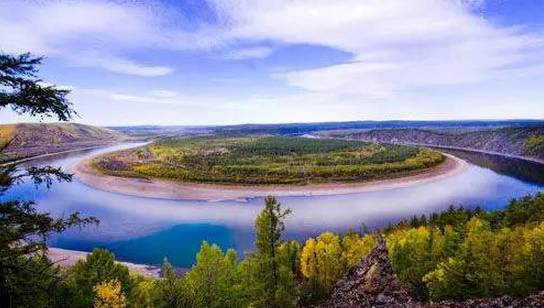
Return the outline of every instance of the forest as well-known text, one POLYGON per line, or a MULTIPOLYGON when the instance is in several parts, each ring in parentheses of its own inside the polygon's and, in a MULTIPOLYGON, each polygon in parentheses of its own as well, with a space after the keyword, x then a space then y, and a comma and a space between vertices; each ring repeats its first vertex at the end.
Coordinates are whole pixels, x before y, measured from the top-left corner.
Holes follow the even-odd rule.
POLYGON ((426 148, 397 145, 386 145, 356 141, 311 139, 298 137, 254 136, 227 137, 221 136, 207 136, 191 138, 168 138, 157 141, 146 147, 109 154, 96 158, 92 164, 99 170, 110 175, 166 178, 189 182, 232 184, 305 184, 310 183, 359 181, 405 175, 435 166, 444 160, 444 156, 438 152, 426 148))
POLYGON ((531 136, 525 140, 524 145, 523 144, 525 153, 529 154, 530 155, 541 155, 541 153, 544 153, 544 135, 533 135, 535 136, 531 136))
POLYGON ((315 304, 325 299, 336 281, 352 266, 356 264, 374 248, 378 236, 384 236, 395 273, 411 295, 420 300, 466 299, 504 295, 522 296, 544 289, 544 194, 539 194, 512 200, 503 210, 490 212, 477 208, 471 210, 453 206, 443 212, 409 219, 380 230, 358 232, 350 231, 345 234, 326 232, 303 243, 283 239, 284 221, 291 211, 271 197, 265 198, 265 206, 255 220, 255 250, 239 257, 234 249, 223 250, 213 243, 203 242, 193 267, 182 278, 165 259, 162 279, 146 278, 130 272, 126 267, 115 262, 115 256, 106 250, 96 249, 83 260, 65 271, 50 263, 45 256, 25 257, 32 270, 14 275, 10 281, 13 290, 25 293, 14 297, 17 301, 14 306, 29 307, 53 306, 60 307, 196 307, 291 307, 315 304), (39 281, 31 271, 42 272, 39 281))

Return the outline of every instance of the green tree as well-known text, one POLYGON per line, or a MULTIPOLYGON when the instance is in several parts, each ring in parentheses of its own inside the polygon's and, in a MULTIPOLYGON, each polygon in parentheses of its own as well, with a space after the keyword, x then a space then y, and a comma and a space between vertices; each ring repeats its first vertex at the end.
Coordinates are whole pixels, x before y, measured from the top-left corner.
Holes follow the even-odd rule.
POLYGON ((131 294, 132 290, 136 283, 131 276, 127 267, 116 262, 114 255, 106 250, 95 248, 92 253, 88 254, 84 260, 80 260, 68 270, 68 279, 77 289, 81 294, 86 306, 90 306, 94 301, 94 297, 95 293, 93 288, 102 283, 113 281, 118 281, 121 286, 123 294, 131 294))
POLYGON ((427 288, 422 279, 429 272, 435 269, 438 263, 445 258, 445 253, 449 251, 446 240, 455 238, 450 236, 451 229, 447 227, 448 237, 443 236, 441 231, 433 227, 418 227, 420 228, 403 229, 393 232, 387 236, 387 244, 393 268, 398 277, 409 290, 412 295, 421 300, 426 299, 428 295, 427 288))
POLYGON ((210 246, 207 242, 203 242, 199 252, 196 257, 197 263, 183 278, 189 293, 193 300, 193 307, 211 307, 245 307, 247 305, 237 293, 239 281, 237 275, 237 253, 232 249, 223 254, 218 246, 214 244, 210 246))
POLYGON ((37 78, 38 66, 42 63, 43 57, 34 57, 27 53, 15 56, 4 54, 0 54, 0 84, 2 87, 0 91, 0 108, 9 107, 20 114, 28 114, 31 116, 48 117, 55 116, 61 121, 67 121, 75 113, 66 97, 69 91, 56 88, 55 86, 45 85, 41 79, 37 78))
POLYGON ((295 273, 293 273, 292 262, 282 256, 279 251, 281 243, 281 235, 284 230, 284 219, 290 213, 290 209, 283 209, 280 203, 278 203, 274 197, 270 196, 265 199, 265 208, 260 212, 255 221, 256 237, 255 245, 257 250, 247 258, 251 259, 244 264, 251 272, 252 277, 246 277, 246 281, 254 281, 257 287, 253 288, 256 293, 251 296, 253 299, 253 305, 263 307, 287 307, 295 305, 296 288, 295 287, 295 273), (282 259, 287 263, 282 263, 282 259))
POLYGON ((317 274, 311 274, 307 279, 303 281, 299 288, 299 303, 303 306, 311 306, 317 304, 325 298, 330 292, 324 288, 323 284, 319 281, 317 274))
MULTIPOLYGON (((82 219, 77 212, 65 218, 56 219, 47 214, 36 211, 34 203, 30 201, 8 200, 0 204, 0 307, 7 307, 18 306, 22 299, 18 297, 21 290, 25 290, 25 300, 47 296, 47 286, 42 286, 40 282, 50 281, 47 275, 51 274, 49 270, 44 269, 37 271, 33 268, 29 259, 35 256, 45 256, 47 251, 46 239, 53 233, 62 232, 68 228, 98 222, 93 218, 82 219), (29 279, 28 275, 35 275, 37 279, 29 279), (27 279, 19 278, 26 275, 27 279), (33 284, 26 283, 33 280, 33 284)), ((20 114, 26 114, 43 118, 53 116, 62 121, 69 120, 74 112, 66 97, 69 91, 57 89, 53 86, 46 86, 36 75, 38 71, 37 67, 43 59, 26 54, 15 56, 0 53, 0 108, 10 108, 20 114)), ((64 173, 60 168, 46 167, 37 168, 33 167, 22 169, 18 164, 14 163, 0 166, 0 195, 10 188, 26 180, 33 182, 38 185, 43 184, 50 186, 55 180, 62 181, 70 181, 72 176, 64 173)), ((0 156, 2 154, 11 141, 6 144, 0 146, 0 156)))
POLYGON ((151 278, 137 277, 135 285, 131 293, 127 296, 128 302, 128 307, 139 308, 154 308, 153 302, 156 286, 156 281, 151 278))
POLYGON ((188 308, 192 307, 192 300, 188 294, 184 281, 180 278, 168 261, 165 260, 163 267, 163 277, 156 284, 153 301, 154 303, 154 307, 167 308, 188 308))
POLYGON ((503 283, 501 272, 497 258, 504 251, 498 251, 494 236, 488 222, 474 217, 467 223, 465 231, 466 235, 458 250, 454 256, 449 257, 444 261, 438 264, 435 270, 428 273, 423 279, 430 291, 431 298, 436 299, 452 298, 457 299, 461 299, 481 297, 487 297, 501 294, 503 283))
POLYGON ((300 244, 296 241, 286 241, 281 243, 278 247, 278 262, 283 265, 287 266, 291 272, 296 274, 299 270, 300 262, 299 264, 300 258, 300 244))

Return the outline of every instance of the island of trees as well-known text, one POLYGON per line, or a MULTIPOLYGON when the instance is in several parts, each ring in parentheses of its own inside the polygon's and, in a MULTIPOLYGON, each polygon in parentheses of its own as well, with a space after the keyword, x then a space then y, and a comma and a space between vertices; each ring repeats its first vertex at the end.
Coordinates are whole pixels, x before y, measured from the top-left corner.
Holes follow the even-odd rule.
POLYGON ((111 175, 124 176, 164 178, 190 182, 230 184, 301 184, 331 182, 351 182, 402 176, 430 168, 439 164, 445 159, 441 153, 426 148, 397 145, 387 145, 355 141, 315 139, 296 137, 260 136, 224 137, 220 136, 207 136, 188 138, 169 138, 160 140, 142 148, 128 150, 104 155, 94 159, 93 166, 102 172, 111 175))

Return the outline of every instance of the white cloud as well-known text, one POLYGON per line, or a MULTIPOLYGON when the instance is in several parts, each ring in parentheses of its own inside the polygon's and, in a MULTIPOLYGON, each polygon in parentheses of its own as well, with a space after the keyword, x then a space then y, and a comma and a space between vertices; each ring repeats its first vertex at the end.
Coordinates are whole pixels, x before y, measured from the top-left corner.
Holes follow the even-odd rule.
POLYGON ((174 98, 179 96, 179 94, 175 91, 167 90, 161 89, 163 90, 156 90, 150 91, 150 93, 149 94, 156 97, 169 98, 174 98))
POLYGON ((188 34, 180 30, 172 31, 162 25, 160 16, 164 14, 159 6, 152 10, 145 6, 127 3, 110 3, 102 1, 48 1, 42 2, 20 1, 5 1, 0 4, 0 37, 2 41, 1 49, 5 52, 15 53, 26 52, 68 59, 70 64, 100 67, 117 73, 144 76, 158 76, 170 73, 172 69, 166 66, 146 65, 127 59, 113 55, 127 50, 160 45, 181 47, 188 42, 185 38, 188 34))
POLYGON ((110 98, 115 101, 124 102, 134 103, 157 104, 163 104, 186 105, 191 105, 191 102, 185 98, 177 95, 173 96, 164 96, 156 93, 148 95, 129 94, 123 93, 107 93, 110 98))
POLYGON ((270 55, 273 51, 273 49, 268 47, 253 47, 251 48, 244 48, 231 50, 224 53, 223 56, 225 59, 240 60, 259 58, 264 58, 270 55))
POLYGON ((468 0, 452 1, 430 0, 365 0, 349 0, 337 1, 319 0, 281 1, 222 1, 212 2, 223 18, 228 21, 229 29, 225 34, 225 38, 234 40, 275 41, 291 44, 307 44, 331 47, 351 53, 353 57, 351 62, 332 66, 273 75, 289 84, 310 91, 323 91, 344 94, 359 94, 371 97, 389 97, 399 91, 431 86, 452 85, 476 82, 503 76, 503 71, 514 66, 522 65, 528 54, 536 48, 541 56, 541 38, 522 33, 519 28, 506 28, 497 26, 471 13, 471 8, 482 5, 482 1, 468 0))
MULTIPOLYGON (((157 2, 107 1, 46 1, 34 2, 6 0, 0 2, 0 30, 1 48, 8 52, 30 51, 63 58, 73 65, 98 67, 119 73, 143 76, 159 76, 171 73, 174 69, 167 63, 141 63, 125 55, 136 50, 210 51, 210 56, 221 55, 225 61, 268 57, 274 50, 269 46, 284 46, 294 44, 324 46, 346 52, 353 55, 349 62, 325 67, 276 73, 271 77, 311 93, 313 101, 330 101, 340 105, 343 101, 339 97, 349 96, 354 104, 362 100, 391 98, 405 91, 458 85, 505 78, 530 70, 532 75, 543 74, 542 38, 524 33, 522 27, 502 27, 482 18, 474 13, 473 9, 485 5, 483 0, 275 0, 208 0, 217 15, 217 21, 189 21, 185 14, 157 2)), ((147 93, 143 95, 118 94, 117 100, 160 103, 175 102, 185 104, 188 99, 172 93, 147 93)), ((297 104, 297 96, 286 100, 281 97, 276 101, 297 104)), ((229 79, 214 78, 214 81, 227 83, 229 79)), ((289 61, 295 62, 299 59, 285 57, 289 61)), ((288 67, 291 63, 280 63, 288 67)))
POLYGON ((76 58, 72 57, 72 62, 74 65, 94 67, 100 67, 107 70, 118 73, 130 75, 149 77, 161 76, 169 74, 174 71, 171 67, 165 66, 144 65, 128 60, 110 56, 100 56, 98 55, 92 56, 88 55, 76 58))

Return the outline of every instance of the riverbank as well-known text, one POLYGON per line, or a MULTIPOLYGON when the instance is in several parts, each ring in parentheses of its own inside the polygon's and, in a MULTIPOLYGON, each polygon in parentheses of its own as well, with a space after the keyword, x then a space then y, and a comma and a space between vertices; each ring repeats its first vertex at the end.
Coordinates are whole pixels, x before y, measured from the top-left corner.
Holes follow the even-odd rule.
POLYGON ((482 150, 471 148, 466 148, 451 146, 447 146, 431 145, 415 143, 405 143, 406 145, 423 146, 435 149, 451 150, 480 153, 491 155, 517 159, 523 160, 525 161, 538 163, 544 165, 544 159, 533 157, 524 156, 509 154, 498 152, 482 150))
MULTIPOLYGON (((77 261, 85 259, 89 252, 70 250, 63 249, 57 248, 48 248, 48 258, 53 262, 63 268, 68 268, 74 265, 77 261)), ((127 266, 130 271, 139 274, 149 277, 154 278, 159 278, 161 273, 161 268, 156 266, 152 266, 143 264, 138 264, 126 262, 116 261, 120 264, 127 266)))
POLYGON ((23 163, 35 160, 44 158, 53 157, 59 155, 74 153, 84 151, 98 149, 113 145, 119 142, 113 142, 111 143, 105 143, 84 147, 77 147, 73 149, 66 150, 55 152, 37 155, 22 158, 7 162, 0 163, 0 166, 4 166, 23 163))
POLYGON ((286 185, 251 186, 239 185, 223 185, 177 182, 168 180, 119 177, 104 175, 91 166, 92 158, 76 163, 71 169, 78 180, 85 184, 95 188, 111 192, 141 197, 180 200, 222 201, 229 200, 244 201, 248 199, 273 195, 278 197, 293 196, 315 196, 349 194, 405 187, 426 182, 430 182, 457 174, 466 168, 468 164, 464 161, 450 154, 445 154, 446 160, 438 166, 411 175, 395 178, 358 183, 335 183, 311 184, 302 186, 286 185))

